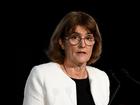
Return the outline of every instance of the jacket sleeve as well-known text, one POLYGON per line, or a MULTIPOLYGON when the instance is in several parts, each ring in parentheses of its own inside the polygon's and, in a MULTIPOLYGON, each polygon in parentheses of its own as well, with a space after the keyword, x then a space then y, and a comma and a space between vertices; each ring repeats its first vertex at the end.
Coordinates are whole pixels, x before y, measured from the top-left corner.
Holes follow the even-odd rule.
POLYGON ((33 67, 33 68, 30 73, 27 79, 25 86, 24 92, 23 105, 44 105, 43 98, 43 93, 42 86, 43 88, 41 78, 42 77, 40 73, 39 75, 39 69, 38 71, 36 67, 33 67))

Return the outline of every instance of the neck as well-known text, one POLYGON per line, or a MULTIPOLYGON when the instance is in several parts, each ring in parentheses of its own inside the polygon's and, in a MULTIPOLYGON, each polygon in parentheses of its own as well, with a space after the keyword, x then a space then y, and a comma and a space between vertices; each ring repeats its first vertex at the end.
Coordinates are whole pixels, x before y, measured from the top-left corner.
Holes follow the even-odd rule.
POLYGON ((87 78, 86 64, 83 64, 79 65, 66 62, 64 62, 63 66, 62 64, 63 68, 62 66, 64 72, 70 77, 73 78, 78 79, 82 79, 87 78))
POLYGON ((76 63, 70 62, 66 60, 65 60, 63 64, 64 65, 69 68, 79 71, 84 70, 82 69, 86 69, 86 63, 76 63))

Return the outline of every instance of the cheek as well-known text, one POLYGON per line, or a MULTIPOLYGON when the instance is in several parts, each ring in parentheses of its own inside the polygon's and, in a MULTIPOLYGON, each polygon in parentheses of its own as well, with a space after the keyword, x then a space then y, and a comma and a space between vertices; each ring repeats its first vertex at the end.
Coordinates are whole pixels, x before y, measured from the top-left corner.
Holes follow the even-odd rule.
POLYGON ((65 47, 65 52, 66 56, 68 56, 72 55, 73 51, 74 53, 74 48, 68 45, 66 46, 65 47))
POLYGON ((91 56, 93 49, 93 45, 91 48, 90 47, 88 51, 89 53, 91 56))

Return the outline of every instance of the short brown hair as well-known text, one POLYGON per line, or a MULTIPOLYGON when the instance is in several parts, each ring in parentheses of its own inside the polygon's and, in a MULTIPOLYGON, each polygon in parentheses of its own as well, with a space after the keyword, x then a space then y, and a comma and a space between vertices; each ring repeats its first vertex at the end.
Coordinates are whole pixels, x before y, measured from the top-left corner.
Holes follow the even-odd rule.
POLYGON ((49 48, 47 52, 48 56, 51 60, 60 64, 61 64, 65 61, 64 60, 65 55, 63 50, 59 44, 59 39, 62 39, 63 41, 64 37, 68 34, 66 33, 70 33, 74 31, 75 31, 76 26, 79 25, 84 27, 92 33, 93 33, 93 34, 95 38, 95 42, 92 53, 91 57, 87 63, 89 65, 95 63, 100 57, 102 50, 102 40, 99 29, 98 30, 98 26, 94 18, 88 14, 84 12, 78 11, 72 11, 65 15, 59 23, 54 31, 52 36, 50 42, 49 48))

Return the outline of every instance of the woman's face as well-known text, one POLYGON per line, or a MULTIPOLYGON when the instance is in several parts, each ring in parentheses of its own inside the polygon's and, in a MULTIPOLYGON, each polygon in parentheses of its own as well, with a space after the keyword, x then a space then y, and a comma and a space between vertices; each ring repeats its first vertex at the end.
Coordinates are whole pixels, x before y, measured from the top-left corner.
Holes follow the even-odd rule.
MULTIPOLYGON (((92 53, 92 48, 93 50, 94 42, 92 45, 88 45, 85 43, 85 39, 82 39, 84 38, 88 39, 88 37, 89 35, 93 36, 91 37, 94 38, 93 35, 94 34, 88 34, 90 33, 83 27, 78 25, 76 28, 74 34, 75 32, 78 37, 79 35, 81 39, 82 38, 81 40, 78 44, 74 45, 71 44, 69 40, 66 40, 64 44, 65 56, 66 54, 65 59, 65 60, 71 63, 78 64, 78 65, 81 64, 86 64, 87 62, 90 58, 92 53)), ((75 37, 74 38, 75 40, 75 37)))

